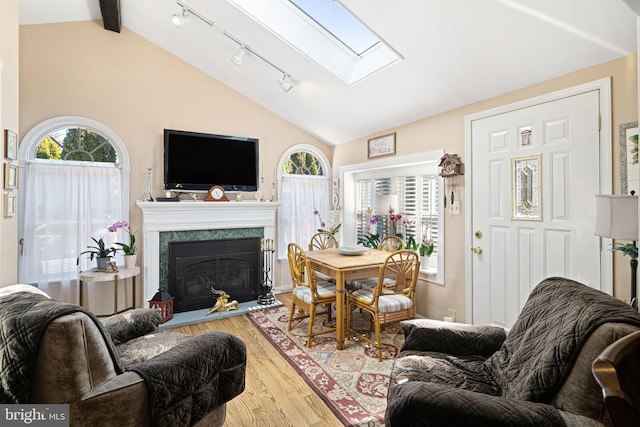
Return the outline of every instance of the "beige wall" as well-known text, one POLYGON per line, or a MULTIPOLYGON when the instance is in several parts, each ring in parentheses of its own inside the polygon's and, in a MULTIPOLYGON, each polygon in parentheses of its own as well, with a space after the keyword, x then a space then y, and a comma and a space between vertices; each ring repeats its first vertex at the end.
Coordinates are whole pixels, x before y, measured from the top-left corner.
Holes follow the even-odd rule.
MULTIPOLYGON (((614 193, 620 193, 618 129, 619 124, 638 120, 637 96, 637 75, 636 54, 621 59, 586 69, 504 95, 460 108, 380 133, 397 132, 397 156, 444 148, 447 153, 459 153, 463 162, 467 161, 464 142, 464 122, 465 116, 518 101, 610 76, 612 81, 612 111, 613 171, 614 193)), ((417 294, 419 314, 433 318, 441 318, 447 314, 447 307, 457 311, 457 321, 463 321, 465 310, 465 253, 470 249, 465 247, 465 205, 460 216, 445 215, 445 286, 424 282, 420 283, 417 294)), ((366 137, 335 147, 333 160, 334 174, 338 173, 341 166, 367 161, 366 152, 366 137)), ((618 252, 614 257, 614 295, 628 299, 630 278, 629 259, 618 252)), ((459 188, 458 199, 465 201, 464 188, 459 188)), ((463 180, 459 184, 464 187, 463 180)))
MULTIPOLYGON (((334 175, 341 166, 366 161, 366 137, 332 149, 260 106, 126 29, 120 34, 103 30, 99 21, 72 23, 20 27, 20 135, 24 134, 40 121, 60 115, 79 115, 94 119, 113 129, 125 142, 132 160, 131 189, 131 217, 134 228, 140 228, 140 213, 134 202, 144 191, 144 172, 148 147, 153 148, 155 169, 160 172, 162 164, 162 128, 172 128, 258 137, 261 141, 261 154, 266 170, 271 170, 285 150, 294 144, 307 143, 320 147, 333 161, 334 175)), ((587 69, 501 96, 388 130, 397 132, 397 156, 444 148, 447 152, 460 154, 464 162, 464 117, 470 114, 605 77, 612 76, 613 116, 613 159, 619 158, 617 128, 619 124, 637 120, 636 56, 628 57, 587 69)), ((457 311, 459 322, 464 320, 465 282, 464 245, 465 206, 461 216, 446 216, 446 266, 444 286, 422 282, 418 292, 419 314, 440 319, 449 307, 457 311)), ((623 298, 628 294, 629 273, 628 259, 615 253, 615 294, 623 298)), ((15 260, 7 261, 6 252, 17 253, 17 244, 2 248, 2 283, 15 280, 15 260), (5 275, 5 266, 12 271, 5 275)), ((6 111, 6 104, 16 104, 3 94, 3 119, 6 124, 17 120, 17 114, 6 111)), ((4 220, 0 229, 2 236, 16 234, 15 220, 4 220)), ((613 160, 614 191, 619 192, 619 165, 613 160)), ((154 194, 162 193, 162 178, 158 172, 154 177, 154 194)), ((6 48, 0 40, 0 55, 10 57, 17 44, 6 48)), ((6 57, 3 88, 18 80, 16 75, 10 82, 6 57)), ((17 1, 12 1, 8 15, 17 15, 17 1)), ((458 198, 464 201, 464 188, 460 188, 458 198)), ((6 19, 7 14, 1 13, 0 21, 6 19)), ((2 35, 9 30, 3 24, 2 35)), ((3 2, 2 13, 8 6, 3 2)), ((268 175, 265 184, 270 185, 268 175)))
MULTIPOLYGON (((3 65, 0 83, 0 130, 2 145, 1 153, 2 163, 6 162, 4 155, 4 129, 9 129, 18 133, 18 102, 19 70, 18 52, 19 46, 19 14, 18 0, 3 0, 0 4, 0 55, 3 65)), ((6 286, 17 282, 18 229, 18 223, 17 216, 4 219, 4 194, 0 199, 0 286, 6 286)), ((8 193, 4 189, 2 193, 8 193)))
MULTIPOLYGON (((312 137, 266 109, 125 28, 120 34, 104 30, 99 21, 46 25, 20 26, 20 134, 24 134, 41 121, 57 116, 70 115, 83 116, 100 122, 112 129, 126 144, 131 160, 130 210, 133 229, 140 230, 141 212, 134 202, 145 192, 145 172, 148 149, 153 151, 153 196, 163 195, 162 183, 163 157, 163 129, 168 128, 260 138, 260 157, 267 171, 273 170, 285 150, 295 144, 311 144, 320 148, 329 159, 332 155, 332 148, 312 137)), ((265 185, 270 188, 273 174, 265 173, 265 185)), ((212 167, 226 159, 211 159, 212 167)))

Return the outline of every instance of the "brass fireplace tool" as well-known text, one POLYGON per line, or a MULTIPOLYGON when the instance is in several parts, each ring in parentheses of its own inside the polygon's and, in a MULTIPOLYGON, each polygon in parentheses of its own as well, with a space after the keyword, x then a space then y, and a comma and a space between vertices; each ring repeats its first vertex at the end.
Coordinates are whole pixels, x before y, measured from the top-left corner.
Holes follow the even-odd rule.
POLYGON ((262 239, 260 251, 262 255, 262 261, 263 279, 261 284, 263 292, 258 298, 258 303, 265 305, 275 303, 275 297, 272 292, 273 286, 273 279, 272 275, 273 269, 274 243, 274 239, 262 239))

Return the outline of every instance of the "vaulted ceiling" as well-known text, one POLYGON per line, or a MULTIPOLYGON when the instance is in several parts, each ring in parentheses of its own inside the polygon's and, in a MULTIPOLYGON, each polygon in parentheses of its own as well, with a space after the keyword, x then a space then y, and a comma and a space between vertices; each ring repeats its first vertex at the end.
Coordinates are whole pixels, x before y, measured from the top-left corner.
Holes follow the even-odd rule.
MULTIPOLYGON (((505 93, 581 69, 628 55, 636 51, 636 14, 621 0, 338 0, 350 11, 401 55, 403 60, 351 86, 344 84, 226 0, 180 0, 214 23, 215 28, 195 18, 178 30, 171 22, 172 16, 183 11, 175 0, 120 0, 121 20, 123 26, 174 54, 328 144, 334 145, 369 136, 412 121, 505 93), (248 53, 239 67, 230 60, 239 47, 234 41, 223 35, 222 30, 251 47, 254 51, 291 75, 294 83, 293 89, 285 93, 277 82, 283 76, 275 68, 248 53)), ((99 0, 20 0, 20 21, 22 25, 96 19, 102 19, 99 0)))

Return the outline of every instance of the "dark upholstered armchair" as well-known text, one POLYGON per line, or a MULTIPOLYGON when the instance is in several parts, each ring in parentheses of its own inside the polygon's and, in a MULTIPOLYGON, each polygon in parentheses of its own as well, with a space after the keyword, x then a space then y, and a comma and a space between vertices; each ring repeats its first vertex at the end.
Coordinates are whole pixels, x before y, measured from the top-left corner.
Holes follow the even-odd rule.
POLYGON ((543 281, 534 289, 513 327, 508 333, 500 327, 456 324, 424 319, 401 322, 405 335, 405 342, 392 370, 387 400, 386 426, 492 426, 609 426, 611 421, 602 399, 600 388, 591 374, 591 364, 606 347, 621 337, 640 329, 640 314, 621 301, 577 282, 561 278, 551 278, 543 281))
POLYGON ((102 321, 81 307, 52 300, 34 287, 18 285, 0 289, 0 361, 0 403, 70 404, 70 424, 74 426, 185 426, 192 425, 221 426, 225 421, 226 402, 244 391, 246 347, 238 337, 216 331, 190 336, 168 330, 157 330, 161 315, 154 309, 136 309, 119 314, 102 321))
POLYGON ((602 388, 602 394, 615 427, 633 427, 640 426, 640 330, 624 337, 610 345, 597 357, 592 366, 593 375, 598 383, 602 388))

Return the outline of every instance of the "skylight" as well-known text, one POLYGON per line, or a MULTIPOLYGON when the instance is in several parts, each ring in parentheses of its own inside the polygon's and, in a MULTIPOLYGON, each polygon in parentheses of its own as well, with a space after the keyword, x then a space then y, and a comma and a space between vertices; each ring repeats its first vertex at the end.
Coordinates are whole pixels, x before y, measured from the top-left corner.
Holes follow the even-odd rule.
POLYGON ((392 48, 335 0, 228 0, 229 2, 305 56, 346 84, 352 85, 373 74, 403 59, 401 55, 392 48))
POLYGON ((290 0, 290 1, 325 30, 355 54, 360 56, 380 42, 379 38, 360 22, 333 0, 290 0))

